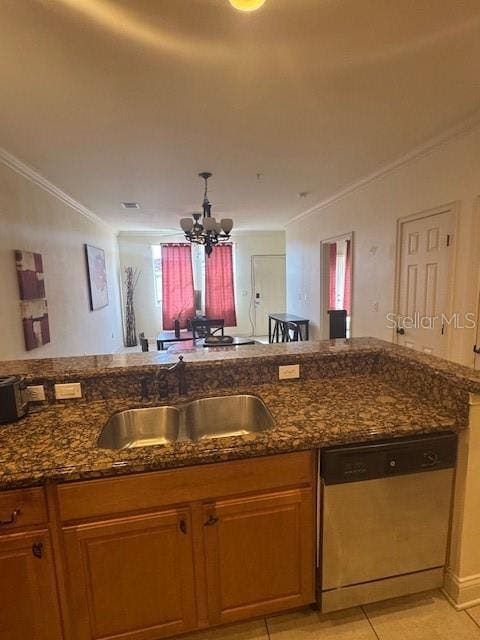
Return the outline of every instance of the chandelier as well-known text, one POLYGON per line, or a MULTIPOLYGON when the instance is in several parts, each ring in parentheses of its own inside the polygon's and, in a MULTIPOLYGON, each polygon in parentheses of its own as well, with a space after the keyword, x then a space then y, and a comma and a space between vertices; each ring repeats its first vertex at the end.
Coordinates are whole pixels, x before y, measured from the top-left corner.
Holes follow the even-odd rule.
POLYGON ((201 213, 196 213, 192 214, 192 218, 181 218, 180 225, 188 241, 197 244, 203 245, 208 258, 212 252, 214 247, 220 242, 228 240, 233 226, 233 219, 221 219, 219 223, 211 214, 211 210, 212 206, 208 199, 208 180, 213 174, 209 172, 202 172, 198 174, 204 181, 205 185, 204 197, 202 206, 203 212, 203 218, 201 213))

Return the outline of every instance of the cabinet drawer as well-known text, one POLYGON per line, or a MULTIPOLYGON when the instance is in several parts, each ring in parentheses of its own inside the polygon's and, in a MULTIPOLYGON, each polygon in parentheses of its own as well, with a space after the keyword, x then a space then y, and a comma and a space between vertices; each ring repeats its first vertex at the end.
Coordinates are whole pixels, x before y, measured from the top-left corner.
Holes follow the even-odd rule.
POLYGON ((153 509, 164 506, 217 498, 225 495, 232 496, 284 487, 313 485, 315 474, 315 451, 306 451, 278 455, 225 462, 100 480, 95 480, 59 485, 58 494, 61 520, 65 522, 75 520, 103 516, 111 514, 153 509))
POLYGON ((33 525, 45 524, 48 520, 44 490, 40 488, 24 489, 4 492, 0 492, 0 534, 10 530, 33 525))

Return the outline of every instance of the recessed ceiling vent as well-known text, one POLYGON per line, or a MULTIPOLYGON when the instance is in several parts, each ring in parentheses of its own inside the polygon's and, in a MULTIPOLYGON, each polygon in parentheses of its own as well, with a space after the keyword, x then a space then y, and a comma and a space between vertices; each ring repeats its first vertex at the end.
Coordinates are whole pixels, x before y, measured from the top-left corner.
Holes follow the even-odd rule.
POLYGON ((135 202, 122 202, 121 205, 124 209, 139 209, 140 207, 139 203, 135 202))

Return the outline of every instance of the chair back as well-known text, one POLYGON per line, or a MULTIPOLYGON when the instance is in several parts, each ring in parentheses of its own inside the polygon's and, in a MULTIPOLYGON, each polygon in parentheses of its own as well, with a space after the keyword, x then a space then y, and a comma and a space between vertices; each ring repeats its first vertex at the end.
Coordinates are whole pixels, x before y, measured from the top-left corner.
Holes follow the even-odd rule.
POLYGON ((193 319, 191 321, 192 335, 193 339, 201 338, 212 335, 216 333, 220 332, 223 337, 224 333, 224 319, 193 319))
POLYGON ((347 337, 347 310, 328 310, 329 318, 329 339, 339 339, 347 337))
POLYGON ((149 345, 148 340, 145 336, 144 332, 140 332, 138 335, 141 347, 142 352, 148 352, 149 350, 149 345))
POLYGON ((295 341, 302 341, 303 337, 299 325, 293 322, 286 322, 284 329, 284 341, 288 342, 295 341))

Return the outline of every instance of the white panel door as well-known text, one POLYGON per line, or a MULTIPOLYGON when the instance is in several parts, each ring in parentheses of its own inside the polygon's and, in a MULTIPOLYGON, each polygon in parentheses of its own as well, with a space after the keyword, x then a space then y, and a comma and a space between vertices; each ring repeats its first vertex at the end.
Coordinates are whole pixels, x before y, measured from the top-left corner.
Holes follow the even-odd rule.
POLYGON ((252 257, 253 289, 253 310, 252 317, 254 325, 254 335, 259 336, 264 336, 268 335, 268 315, 271 313, 284 313, 286 304, 286 280, 285 259, 285 255, 261 255, 252 257))
POLYGON ((450 210, 440 213, 403 223, 401 227, 401 248, 398 317, 399 326, 397 330, 398 344, 443 357, 447 357, 447 335, 449 331, 449 293, 453 230, 453 215, 450 210))

